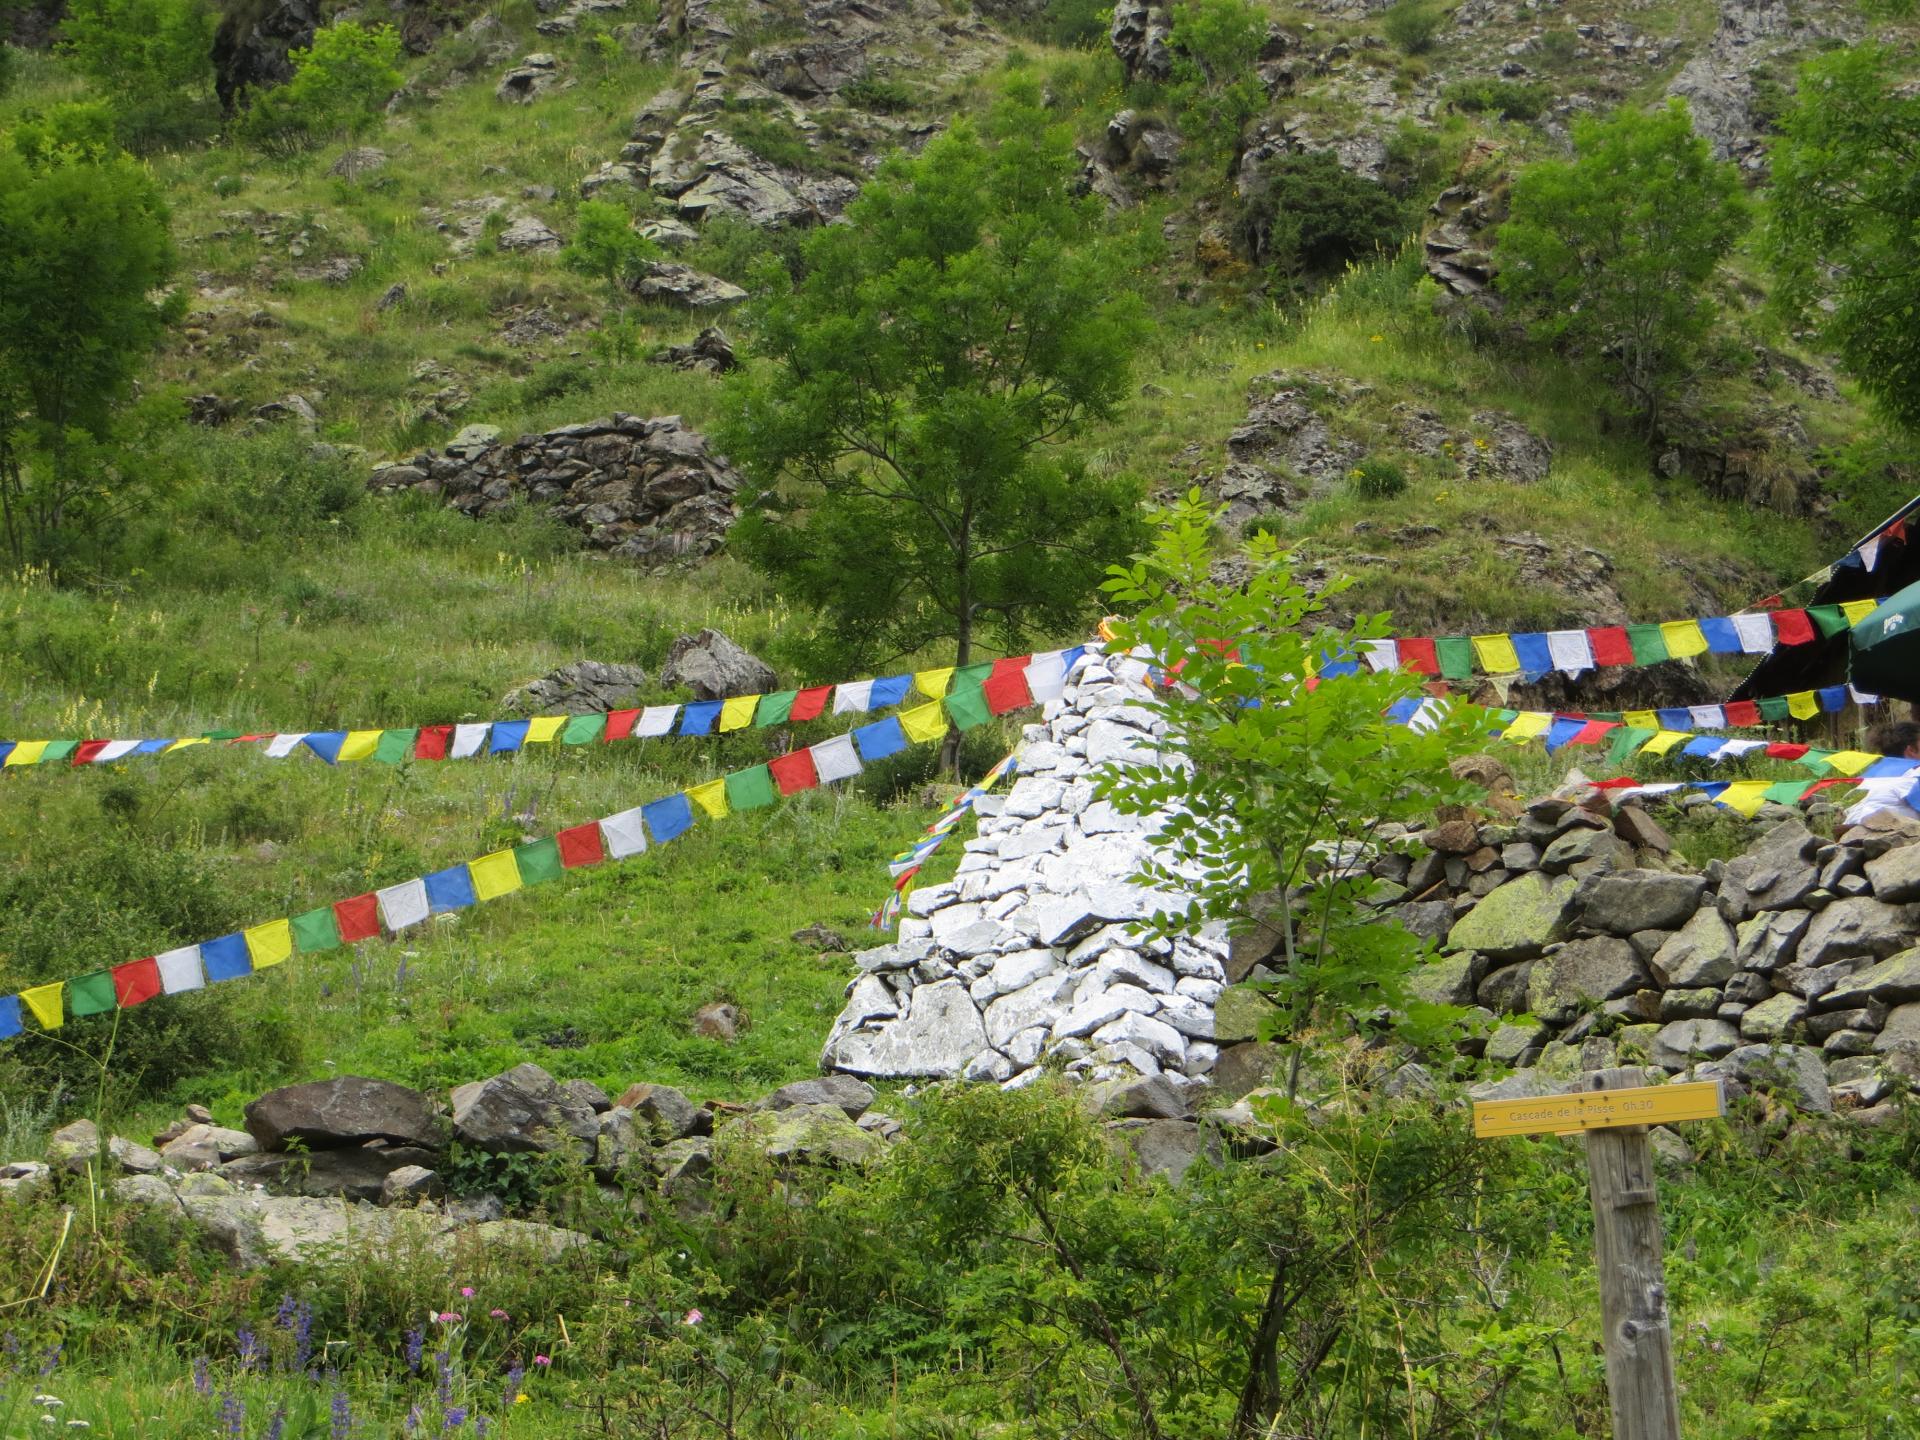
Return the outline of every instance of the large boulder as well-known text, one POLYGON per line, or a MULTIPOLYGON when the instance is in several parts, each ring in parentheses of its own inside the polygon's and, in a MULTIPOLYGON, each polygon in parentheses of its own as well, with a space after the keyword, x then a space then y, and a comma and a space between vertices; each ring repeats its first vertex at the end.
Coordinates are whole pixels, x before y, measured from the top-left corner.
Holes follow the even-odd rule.
POLYGON ((502 704, 518 713, 548 715, 558 714, 577 715, 604 713, 631 705, 639 691, 648 684, 648 673, 638 665, 586 660, 563 666, 508 693, 502 704))
POLYGON ((777 688, 778 680, 774 669, 716 630, 708 627, 691 636, 682 636, 673 641, 659 676, 663 685, 688 687, 698 701, 713 701, 731 697, 769 693, 777 688))
POLYGON ((1831 1113, 1832 1105, 1825 1063, 1819 1051, 1803 1046, 1763 1044, 1748 1044, 1734 1049, 1720 1058, 1710 1070, 1702 1066, 1702 1073, 1720 1073, 1735 1076, 1752 1087, 1782 1091, 1790 1096, 1800 1109, 1816 1113, 1831 1113))
POLYGON ((873 1158, 885 1144, 879 1137, 855 1124, 837 1104, 803 1104, 776 1111, 755 1111, 726 1126, 721 1138, 747 1141, 772 1160, 815 1165, 858 1166, 873 1158))
POLYGON ((646 263, 628 286, 636 298, 695 311, 715 309, 733 305, 748 298, 745 290, 723 279, 682 264, 663 261, 652 261, 646 263))
POLYGON ((1875 896, 1884 902, 1899 903, 1920 900, 1920 845, 1904 845, 1867 862, 1865 870, 1875 896))
POLYGON ((1591 929, 1622 937, 1648 930, 1678 930, 1698 911, 1707 884, 1702 876, 1633 869, 1591 875, 1583 881, 1574 901, 1579 921, 1591 929))
POLYGON ((1698 911, 1684 927, 1667 939, 1652 959, 1652 969, 1666 987, 1684 989, 1721 985, 1736 972, 1735 937, 1727 923, 1717 911, 1709 908, 1698 911))
POLYGON ((1597 1009, 1602 1002, 1637 991, 1649 984, 1648 972, 1631 945, 1623 939, 1603 936, 1573 941, 1534 966, 1529 978, 1528 1009, 1540 1018, 1557 1023, 1570 1022, 1585 1010, 1597 1009))
POLYGON ((659 1084, 641 1083, 629 1087, 618 1099, 615 1108, 627 1110, 634 1118, 667 1141, 710 1134, 712 1129, 712 1112, 694 1103, 679 1089, 659 1084))
POLYGON ((1518 960, 1541 955, 1549 944, 1564 939, 1578 882, 1570 876, 1549 877, 1538 874, 1526 874, 1493 891, 1453 926, 1448 938, 1449 949, 1476 951, 1495 959, 1518 960))
POLYGON ((357 1146, 373 1141, 435 1149, 445 1145, 444 1126, 428 1096, 396 1083, 356 1076, 342 1077, 279 1088, 249 1103, 244 1110, 244 1126, 265 1151, 279 1151, 295 1140, 309 1150, 357 1146))
POLYGON ((1764 912, 1740 923, 1736 938, 1736 961, 1742 969, 1771 974, 1794 963, 1799 942, 1812 920, 1812 913, 1802 910, 1782 910, 1764 912))
POLYGON ((754 1109, 779 1111, 801 1105, 830 1105, 839 1107, 850 1120, 858 1120, 872 1104, 876 1093, 872 1086, 850 1075, 838 1074, 790 1083, 781 1087, 759 1101, 754 1109))
POLYGON ((598 1136, 599 1122, 591 1106, 575 1100, 541 1067, 525 1062, 504 1073, 454 1088, 451 1095, 455 1135, 465 1144, 492 1153, 548 1153, 570 1150, 583 1156, 590 1153, 598 1136))
POLYGON ((1652 1040, 1651 1057, 1654 1063, 1668 1070, 1681 1070, 1698 1059, 1716 1059, 1738 1048, 1742 1039, 1735 1027, 1723 1019, 1678 1019, 1662 1026, 1652 1040))
POLYGON ((952 1078, 959 1075, 969 1060, 989 1045, 984 1023, 962 980, 947 979, 914 988, 906 1014, 877 1030, 835 1028, 822 1054, 822 1068, 866 1076, 902 1078, 921 1077, 952 1078))
POLYGON ((1863 896, 1837 901, 1815 915, 1799 944, 1797 959, 1802 966, 1817 967, 1844 960, 1864 958, 1880 959, 1912 946, 1920 929, 1920 907, 1891 905, 1863 896))
POLYGON ((1818 872, 1813 858, 1821 842, 1800 820, 1785 820, 1766 833, 1759 844, 1746 853, 1727 862, 1720 890, 1720 908, 1728 921, 1736 923, 1762 911, 1797 906, 1818 886, 1818 872))
POLYGON ((1893 1007, 1920 999, 1920 946, 1900 952, 1864 971, 1842 980, 1818 999, 1818 1008, 1824 1011, 1855 1008, 1876 1001, 1893 1007))
POLYGON ((312 1153, 264 1153, 241 1157, 219 1166, 218 1175, 240 1186, 262 1185, 271 1193, 315 1197, 342 1197, 354 1201, 381 1202, 390 1175, 406 1167, 432 1168, 440 1158, 437 1152, 415 1147, 366 1148, 318 1150, 312 1153))

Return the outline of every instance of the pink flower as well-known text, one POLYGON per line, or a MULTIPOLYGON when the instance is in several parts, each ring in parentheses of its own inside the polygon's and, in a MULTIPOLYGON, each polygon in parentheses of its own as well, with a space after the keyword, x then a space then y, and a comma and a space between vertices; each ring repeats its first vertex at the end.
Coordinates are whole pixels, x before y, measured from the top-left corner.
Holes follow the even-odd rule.
POLYGON ((438 1323, 459 1323, 463 1317, 457 1312, 445 1311, 440 1313, 435 1317, 438 1323))
POLYGON ((489 1313, 491 1318, 498 1320, 505 1320, 510 1318, 508 1312, 502 1309, 494 1308, 489 1313))
POLYGON ((533 1363, 537 1366, 546 1367, 551 1365, 551 1358, 543 1354, 536 1354, 533 1358, 533 1363))
POLYGON ((689 1326, 695 1326, 701 1323, 704 1317, 701 1311, 697 1308, 687 1311, 682 1324, 689 1326))
POLYGON ((463 1298, 471 1298, 475 1293, 474 1288, 470 1286, 461 1287, 460 1294, 463 1298))

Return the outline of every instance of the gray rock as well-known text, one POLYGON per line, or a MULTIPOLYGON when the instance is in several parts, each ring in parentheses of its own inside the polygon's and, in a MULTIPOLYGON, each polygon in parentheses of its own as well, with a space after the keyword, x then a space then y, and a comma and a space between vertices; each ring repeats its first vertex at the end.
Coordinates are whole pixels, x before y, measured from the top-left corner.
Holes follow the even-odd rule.
POLYGON ((1535 1020, 1510 1020, 1498 1026, 1487 1039, 1484 1057, 1488 1062, 1507 1065, 1524 1064, 1530 1052, 1534 1052, 1552 1035, 1549 1027, 1535 1020))
POLYGON ((1597 1007, 1600 1002, 1633 993, 1648 984, 1648 973, 1627 941, 1606 936, 1572 941, 1535 965, 1529 978, 1528 1008, 1541 1018, 1557 1023, 1568 1023, 1584 1010, 1597 1007))
POLYGON ((649 261, 628 286, 636 298, 695 311, 709 310, 733 305, 748 298, 745 290, 720 278, 678 263, 663 261, 649 261))
POLYGON ((1675 989, 1662 992, 1660 996, 1659 1017, 1662 1021, 1704 1018, 1713 1015, 1722 1008, 1722 992, 1710 987, 1689 989, 1675 989))
POLYGON ((1529 1002, 1532 973, 1538 961, 1525 961, 1494 970, 1485 977, 1476 988, 1475 995, 1478 1003, 1499 1014, 1519 1013, 1525 1010, 1529 1002))
POLYGON ((780 1088, 756 1103, 754 1109, 778 1111, 798 1105, 830 1105, 839 1107, 851 1120, 858 1120, 872 1104, 876 1094, 872 1086, 849 1075, 830 1075, 825 1077, 794 1082, 780 1088))
POLYGON ((160 1155, 167 1165, 182 1172, 210 1169, 225 1161, 258 1152, 260 1148, 256 1139, 248 1133, 200 1123, 189 1126, 160 1147, 160 1155))
POLYGON ((1566 876, 1551 878, 1534 872, 1519 877, 1486 897, 1454 925, 1448 939, 1449 949, 1477 951, 1496 959, 1518 960, 1540 955, 1548 944, 1564 938, 1578 882, 1566 876))
POLYGON ((1545 848, 1539 868, 1550 875, 1562 873, 1583 862, 1598 861, 1617 869, 1633 864, 1633 850, 1608 830, 1577 828, 1562 833, 1545 848))
POLYGON ((640 666, 587 660, 564 666, 507 694, 503 702, 506 707, 522 714, 569 715, 604 713, 630 705, 649 680, 647 672, 640 666))
POLYGON ((1205 1142, 1200 1126, 1191 1120, 1166 1118, 1119 1121, 1106 1127, 1108 1134, 1120 1138, 1132 1152, 1144 1174, 1162 1176, 1176 1185, 1204 1152, 1205 1142))
POLYGON ((772 668, 716 630, 707 628, 691 636, 681 636, 672 643, 659 677, 663 685, 688 687, 698 701, 713 701, 731 697, 769 693, 778 688, 778 677, 772 668))
POLYGON ((561 1089, 569 1099, 585 1106, 597 1114, 606 1113, 614 1104, 600 1087, 583 1079, 573 1079, 562 1083, 561 1089))
POLYGON ((1891 1011, 1873 1044, 1874 1052, 1882 1054, 1904 1051, 1920 1059, 1920 1002, 1913 1002, 1896 1007, 1891 1011))
POLYGON ((451 1095, 455 1135, 464 1143, 492 1153, 549 1153, 570 1150, 584 1157, 591 1152, 600 1130, 593 1109, 569 1097, 543 1068, 525 1062, 504 1073, 454 1088, 451 1095))
POLYGON ((386 152, 374 147, 364 146, 350 148, 341 154, 328 169, 329 176, 350 180, 356 180, 384 168, 390 158, 386 152))
POLYGON ((1872 898, 1858 897, 1836 901, 1815 915, 1798 947, 1797 961, 1806 966, 1822 966, 1839 960, 1859 957, 1884 958, 1911 945, 1920 926, 1916 921, 1920 907, 1892 906, 1872 898))
MULTIPOLYGON (((97 1128, 91 1120, 81 1119, 54 1131, 45 1144, 45 1159, 52 1167, 74 1174, 84 1173, 90 1166, 101 1164, 100 1145, 97 1128)), ((164 1164, 161 1156, 150 1148, 115 1135, 107 1140, 102 1176, 118 1174, 147 1175, 159 1172, 164 1164)))
POLYGON ((1802 1046, 1750 1044, 1735 1049, 1718 1060, 1714 1068, 1717 1072, 1735 1076, 1752 1087, 1777 1090, 1789 1095, 1800 1109, 1814 1113, 1831 1113, 1832 1106, 1825 1064, 1818 1051, 1802 1046))
POLYGON ((1417 968, 1408 983, 1408 989, 1416 997, 1429 1003, 1466 1006, 1474 1003, 1473 958, 1469 955, 1456 954, 1436 957, 1417 968))
MULTIPOLYGON (((46 1193, 51 1189, 52 1171, 49 1165, 36 1161, 14 1161, 0 1163, 0 1197, 26 1201, 46 1193)), ((125 1178, 115 1182, 116 1191, 120 1185, 144 1185, 157 1182, 157 1177, 138 1176, 125 1178)))
POLYGON ((392 1082, 351 1075, 279 1088, 249 1103, 244 1110, 244 1124, 265 1151, 276 1151, 295 1141, 312 1150, 361 1145, 374 1140, 433 1149, 445 1145, 445 1127, 428 1096, 392 1082))
POLYGON ((315 1197, 344 1197, 350 1200, 379 1202, 388 1175, 405 1166, 434 1166, 438 1158, 436 1152, 413 1147, 367 1148, 321 1150, 306 1154, 277 1152, 247 1156, 222 1164, 217 1176, 241 1187, 262 1186, 276 1194, 315 1197))
POLYGON ((1674 1021, 1662 1026, 1652 1040, 1650 1051, 1653 1063, 1669 1070, 1681 1070, 1700 1058, 1714 1059, 1727 1054, 1740 1046, 1740 1035, 1733 1025, 1718 1019, 1688 1019, 1674 1021))
POLYGON ((1920 946, 1901 952, 1840 982, 1819 998, 1818 1008, 1825 1010, 1844 1009, 1876 1001, 1888 1006, 1896 1006, 1920 999, 1920 946))
POLYGON ((1736 960, 1742 968, 1772 974, 1795 961, 1798 946, 1813 918, 1810 912, 1802 910, 1777 910, 1762 913, 1741 923, 1737 931, 1736 960))
POLYGON ((1162 1074, 1131 1080, 1105 1081, 1090 1087, 1081 1099, 1090 1114, 1107 1119, 1136 1118, 1149 1119, 1184 1120, 1191 1116, 1184 1089, 1162 1074))
POLYGON ((1736 970, 1734 936, 1726 921, 1712 908, 1701 910, 1664 944, 1651 962, 1651 968, 1664 985, 1675 988, 1690 988, 1724 983, 1736 970))
POLYGON ((915 988, 907 1015, 877 1031, 838 1032, 829 1039, 822 1058, 823 1068, 865 1076, 903 1078, 923 1077, 952 1078, 989 1042, 982 1019, 962 983, 955 979, 915 988))
POLYGON ((652 1135, 663 1142, 710 1134, 713 1126, 712 1112, 694 1103, 682 1092, 669 1086, 639 1082, 627 1088, 617 1100, 616 1107, 625 1109, 652 1135))
POLYGON ((498 237, 496 242, 499 249, 504 252, 557 253, 563 246, 562 238, 542 221, 535 217, 523 215, 512 220, 498 237))
POLYGON ((1574 901, 1577 917, 1585 926, 1616 936, 1630 936, 1643 930, 1677 930, 1687 922, 1699 908, 1705 889, 1704 877, 1634 869, 1593 875, 1581 884, 1574 901))
POLYGON ((404 1165, 388 1173, 382 1183, 379 1202, 383 1206, 416 1205, 423 1200, 437 1200, 443 1198, 446 1192, 444 1181, 434 1169, 418 1165, 404 1165))
POLYGON ((1211 1076, 1212 1092, 1218 1098, 1231 1101, 1271 1082, 1282 1055, 1280 1046, 1267 1042, 1246 1042, 1221 1047, 1211 1076))
POLYGON ((1788 908, 1799 905, 1817 887, 1817 869, 1812 860, 1821 842, 1798 819, 1783 822, 1770 830, 1754 848, 1725 864, 1718 905, 1729 923, 1736 923, 1764 910, 1788 908))
POLYGON ((1783 1040, 1802 1022, 1807 1013, 1806 1003, 1795 996, 1783 992, 1750 1007, 1740 1019, 1740 1035, 1749 1041, 1772 1042, 1783 1040))
POLYGON ((859 1166, 874 1158, 884 1144, 878 1137, 854 1124, 837 1104, 815 1105, 800 1104, 778 1111, 755 1111, 731 1123, 726 1130, 749 1141, 770 1159, 811 1165, 859 1166))

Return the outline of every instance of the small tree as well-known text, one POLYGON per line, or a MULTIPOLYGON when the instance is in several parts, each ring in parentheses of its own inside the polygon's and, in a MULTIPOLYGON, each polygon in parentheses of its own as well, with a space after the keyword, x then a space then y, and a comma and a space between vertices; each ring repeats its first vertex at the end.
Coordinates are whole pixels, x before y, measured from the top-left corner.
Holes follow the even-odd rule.
POLYGON ((1432 48, 1444 17, 1439 5, 1430 0, 1395 0, 1385 11, 1382 18, 1383 32, 1389 41, 1408 55, 1424 54, 1432 48))
POLYGON ((1774 183, 1764 240, 1778 279, 1773 299, 1779 311, 1795 323, 1816 322, 1820 336, 1888 418, 1909 431, 1920 431, 1920 268, 1916 261, 1916 236, 1920 236, 1920 186, 1914 182, 1920 158, 1920 97, 1898 72, 1891 54, 1876 45, 1864 45, 1823 56, 1802 67, 1796 100, 1781 121, 1781 133, 1772 150, 1774 183))
POLYGON ((1412 227, 1406 209, 1382 184, 1346 170, 1331 153, 1280 154, 1262 163, 1239 197, 1239 224, 1243 246, 1254 261, 1273 264, 1284 277, 1335 271, 1349 261, 1371 257, 1397 245, 1412 227))
POLYGON ((43 144, 0 150, 0 530, 13 563, 56 557, 71 528, 102 518, 115 501, 94 447, 109 434, 118 405, 128 396, 137 367, 184 305, 184 294, 160 299, 176 261, 165 205, 145 167, 123 154, 43 144))
POLYGON ((630 284, 642 273, 645 263, 658 257, 659 247, 634 228, 631 215, 624 207, 606 200, 586 200, 577 208, 574 236, 561 253, 562 263, 576 272, 604 280, 617 298, 624 296, 630 284))
POLYGON ((1498 232, 1499 286, 1528 320, 1533 337, 1565 347, 1607 376, 1626 399, 1629 411, 1651 437, 1717 315, 1706 284, 1748 221, 1748 209, 1735 167, 1713 160, 1707 142, 1694 134, 1685 108, 1678 101, 1650 114, 1624 109, 1603 120, 1574 121, 1575 160, 1538 162, 1521 171, 1514 183, 1510 219, 1498 232))
POLYGON ((1104 563, 1138 543, 1137 483, 1091 473, 1058 448, 1092 421, 1114 415, 1128 389, 1129 362, 1145 328, 1141 307, 1125 288, 1130 266, 1100 234, 1098 201, 1075 194, 1078 169, 1069 132, 1049 123, 1025 88, 990 117, 986 135, 959 122, 918 155, 891 158, 848 210, 849 224, 819 229, 804 244, 805 277, 796 284, 776 262, 761 267, 757 349, 768 360, 735 376, 726 391, 720 445, 764 488, 735 532, 740 553, 825 615, 820 659, 847 665, 951 642, 957 663, 969 663, 982 636, 1011 649, 1038 628, 1065 628, 1085 620, 1104 563))
POLYGON ((1255 65, 1266 42, 1266 13, 1248 0, 1182 0, 1174 6, 1170 38, 1173 58, 1169 96, 1189 140, 1209 159, 1237 161, 1243 127, 1264 107, 1266 94, 1255 65))
POLYGON ((1296 1089, 1303 1049, 1315 1027, 1391 1025, 1421 1044, 1443 1037, 1459 1012, 1415 1001, 1406 983, 1431 948, 1369 907, 1373 883, 1359 859, 1383 823, 1430 818, 1435 807, 1464 795, 1447 762, 1472 743, 1465 708, 1417 728, 1388 718, 1388 707, 1421 693, 1411 673, 1366 667, 1320 680, 1323 669, 1359 660, 1366 642, 1389 635, 1385 615, 1361 616, 1349 627, 1327 623, 1326 600, 1347 587, 1341 581, 1313 596, 1295 580, 1273 537, 1261 531, 1247 544, 1252 573, 1243 586, 1215 579, 1212 537, 1217 517, 1195 491, 1166 514, 1153 549, 1130 564, 1113 568, 1104 589, 1135 614, 1118 628, 1117 647, 1135 650, 1179 685, 1149 706, 1167 724, 1164 745, 1182 764, 1110 768, 1098 780, 1102 791, 1125 813, 1168 815, 1143 879, 1161 890, 1194 895, 1191 907, 1154 916, 1157 929, 1180 934, 1219 920, 1238 930, 1263 925, 1278 931, 1285 965, 1264 992, 1275 1006, 1269 1029, 1290 1047, 1288 1093, 1296 1089))
POLYGON ((200 133, 217 119, 213 98, 213 42, 218 20, 207 0, 70 0, 60 30, 62 47, 72 65, 96 85, 111 103, 121 132, 131 144, 146 145, 200 133))
POLYGON ((373 124, 402 81, 400 37, 390 25, 366 27, 352 21, 340 21, 316 31, 310 47, 289 52, 294 75, 285 85, 256 98, 243 127, 256 139, 317 143, 333 136, 359 134, 373 124))

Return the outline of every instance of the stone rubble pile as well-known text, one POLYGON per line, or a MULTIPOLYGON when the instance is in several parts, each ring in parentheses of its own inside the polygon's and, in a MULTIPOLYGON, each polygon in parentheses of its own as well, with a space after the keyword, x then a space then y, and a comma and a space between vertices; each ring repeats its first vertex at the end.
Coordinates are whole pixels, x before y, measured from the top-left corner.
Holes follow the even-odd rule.
POLYGON ((426 451, 406 461, 376 466, 367 482, 374 491, 413 489, 436 495, 471 517, 493 516, 527 501, 539 503, 560 519, 585 531, 592 546, 650 566, 703 557, 717 551, 737 514, 735 498, 743 479, 724 458, 713 453, 704 434, 686 427, 678 416, 646 418, 619 414, 502 443, 493 427, 471 426, 442 452, 426 451))
POLYGON ((911 892, 897 942, 855 956, 859 972, 823 1052, 825 1069, 876 1077, 961 1077, 1019 1085, 1039 1078, 1047 1061, 1092 1081, 1165 1074, 1176 1091, 1195 1084, 1215 1067, 1214 1004, 1225 983, 1228 947, 1223 931, 1174 942, 1133 933, 1128 924, 1182 903, 1179 897, 1142 888, 1128 880, 1150 852, 1155 820, 1121 813, 1095 796, 1091 772, 1110 760, 1152 761, 1162 723, 1137 703, 1143 695, 1139 662, 1093 655, 1069 677, 1065 691, 1026 732, 1018 776, 1006 794, 976 803, 979 822, 952 882, 911 892))

